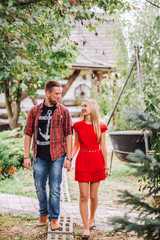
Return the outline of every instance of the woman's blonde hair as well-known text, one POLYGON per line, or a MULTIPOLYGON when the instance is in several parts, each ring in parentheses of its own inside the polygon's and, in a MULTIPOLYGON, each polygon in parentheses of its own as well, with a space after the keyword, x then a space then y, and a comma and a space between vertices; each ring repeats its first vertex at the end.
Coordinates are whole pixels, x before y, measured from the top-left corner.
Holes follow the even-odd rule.
MULTIPOLYGON (((88 102, 90 106, 91 112, 91 119, 94 129, 94 130, 97 135, 97 142, 99 142, 101 135, 100 125, 99 118, 99 111, 98 102, 97 104, 96 100, 92 99, 88 99, 83 102, 88 102)), ((81 112, 80 120, 85 120, 85 115, 84 117, 82 113, 81 112)))

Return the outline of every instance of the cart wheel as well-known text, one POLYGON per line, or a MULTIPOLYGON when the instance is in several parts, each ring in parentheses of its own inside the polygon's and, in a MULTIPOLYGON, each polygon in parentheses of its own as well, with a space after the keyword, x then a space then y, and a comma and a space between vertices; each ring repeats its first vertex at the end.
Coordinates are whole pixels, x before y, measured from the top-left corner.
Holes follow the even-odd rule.
POLYGON ((75 98, 79 98, 83 100, 84 100, 90 97, 90 88, 85 84, 80 84, 80 85, 76 87, 74 92, 75 98))

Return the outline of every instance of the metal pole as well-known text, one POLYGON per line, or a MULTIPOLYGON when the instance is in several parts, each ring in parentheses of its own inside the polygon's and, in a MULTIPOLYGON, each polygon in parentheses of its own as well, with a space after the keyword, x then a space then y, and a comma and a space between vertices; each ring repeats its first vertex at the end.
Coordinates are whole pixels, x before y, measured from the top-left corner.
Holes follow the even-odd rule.
POLYGON ((140 95, 141 107, 141 111, 144 112, 144 102, 143 97, 142 84, 141 80, 140 65, 140 56, 139 58, 140 49, 141 47, 137 45, 136 47, 135 45, 136 55, 136 61, 137 73, 139 84, 140 95))
MULTIPOLYGON (((135 46, 136 54, 136 59, 137 73, 139 84, 140 96, 141 106, 141 110, 144 114, 144 98, 142 88, 141 76, 140 69, 140 59, 139 55, 141 47, 142 46, 137 46, 139 45, 135 46)), ((149 147, 148 140, 148 136, 146 130, 144 131, 144 135, 145 149, 147 155, 148 153, 149 147)))
POLYGON ((115 104, 110 116, 108 121, 107 122, 107 126, 108 126, 113 115, 117 106, 123 92, 128 81, 134 67, 136 63, 136 58, 134 62, 135 63, 133 63, 129 73, 123 87, 115 104))

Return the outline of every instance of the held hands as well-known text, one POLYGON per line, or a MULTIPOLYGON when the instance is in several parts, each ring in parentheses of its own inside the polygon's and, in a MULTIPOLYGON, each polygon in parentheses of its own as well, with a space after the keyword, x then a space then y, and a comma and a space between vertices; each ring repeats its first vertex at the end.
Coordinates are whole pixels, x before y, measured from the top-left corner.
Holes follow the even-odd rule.
POLYGON ((31 168, 31 161, 30 157, 26 157, 28 158, 24 158, 24 167, 30 170, 31 168))
POLYGON ((67 169, 67 171, 70 171, 72 164, 72 160, 68 160, 67 157, 64 162, 63 167, 67 169))
POLYGON ((109 168, 105 168, 104 171, 105 169, 105 177, 107 178, 110 174, 109 168))

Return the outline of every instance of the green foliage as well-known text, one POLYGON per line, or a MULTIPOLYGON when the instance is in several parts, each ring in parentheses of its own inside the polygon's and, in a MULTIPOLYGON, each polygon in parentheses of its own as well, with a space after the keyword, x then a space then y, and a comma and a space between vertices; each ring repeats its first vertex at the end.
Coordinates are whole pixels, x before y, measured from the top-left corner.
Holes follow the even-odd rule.
POLYGON ((128 117, 128 121, 131 121, 129 122, 135 125, 139 128, 144 129, 142 128, 147 128, 151 130, 154 134, 156 132, 157 134, 157 130, 160 129, 160 120, 153 117, 148 113, 144 113, 136 111, 133 111, 129 113, 128 117))
POLYGON ((136 111, 135 111, 131 113, 130 114, 129 116, 127 115, 129 123, 133 125, 140 129, 150 129, 151 133, 152 133, 150 136, 151 149, 155 150, 154 151, 154 154, 157 160, 160 161, 160 159, 159 155, 156 154, 160 152, 160 142, 159 135, 158 131, 160 130, 160 118, 156 119, 149 114, 148 113, 144 113, 136 111))
MULTIPOLYGON (((19 117, 22 92, 26 91, 28 95, 34 95, 37 88, 43 87, 45 82, 52 79, 57 80, 64 79, 69 73, 68 69, 71 63, 74 59, 77 53, 77 44, 71 41, 70 38, 71 31, 74 26, 74 21, 87 20, 94 18, 98 21, 102 22, 106 20, 100 18, 98 13, 94 9, 95 6, 110 14, 117 11, 122 12, 131 8, 130 4, 126 1, 112 1, 96 0, 90 1, 68 0, 57 0, 53 1, 47 0, 36 1, 14 0, 7 0, 0 3, 0 88, 0 92, 5 93, 6 102, 9 119, 10 127, 14 128, 18 127, 18 121, 19 117), (13 108, 13 101, 15 106, 13 108)), ((89 22, 88 27, 90 31, 95 30, 95 26, 91 26, 89 22)))
POLYGON ((17 172, 13 173, 15 174, 11 176, 13 177, 7 177, 1 181, 0 182, 0 192, 5 193, 19 195, 36 198, 36 194, 34 185, 33 174, 32 170, 29 170, 25 168, 21 167, 22 168, 19 168, 17 172))
MULTIPOLYGON (((135 50, 134 46, 138 45, 142 46, 140 53, 140 63, 143 94, 140 93, 136 69, 134 69, 126 86, 115 112, 113 119, 113 128, 117 130, 130 130, 134 128, 126 120, 125 116, 129 106, 132 110, 132 108, 139 110, 142 98, 144 105, 145 112, 149 113, 153 116, 158 117, 160 110, 160 71, 160 46, 159 42, 160 30, 160 22, 159 9, 150 4, 145 2, 139 7, 141 8, 133 12, 130 18, 132 21, 125 23, 124 19, 118 16, 115 20, 114 26, 112 29, 112 34, 114 33, 115 38, 113 40, 116 47, 118 57, 116 67, 117 71, 120 75, 120 77, 116 79, 114 75, 111 76, 102 82, 102 89, 105 88, 104 95, 102 98, 102 113, 103 111, 103 105, 105 114, 111 112, 121 90, 130 68, 135 58, 135 50)), ((154 3, 158 5, 159 1, 155 0, 154 3)))
POLYGON ((12 166, 16 167, 16 168, 22 165, 23 155, 24 155, 23 146, 23 137, 21 137, 17 138, 16 136, 21 133, 20 132, 19 129, 15 129, 13 130, 0 132, 0 165, 2 168, 2 172, 1 177, 2 179, 5 175, 6 177, 5 171, 9 169, 12 166))
MULTIPOLYGON (((113 116, 112 125, 112 129, 117 130, 130 130, 135 128, 127 121, 126 111, 127 113, 130 109, 135 107, 137 102, 136 99, 135 89, 131 87, 130 83, 128 85, 124 91, 120 100, 116 108, 115 112, 113 116)), ((99 103, 102 116, 106 116, 106 114, 108 118, 111 113, 114 106, 119 96, 121 90, 125 81, 124 77, 120 79, 113 75, 111 78, 105 79, 102 82, 101 88, 102 90, 102 95, 101 95, 99 103)))
POLYGON ((0 23, 0 33, 1 37, 0 44, 0 92, 4 92, 6 96, 6 102, 9 118, 9 119, 13 119, 13 123, 10 122, 11 129, 17 127, 17 123, 19 118, 21 97, 23 91, 26 91, 28 95, 34 95, 37 88, 43 87, 45 82, 52 79, 58 80, 67 76, 69 65, 74 58, 76 50, 76 46, 69 40, 69 36, 72 26, 69 22, 72 18, 68 16, 62 16, 55 14, 58 10, 56 6, 48 6, 46 1, 40 4, 23 6, 23 8, 15 4, 18 1, 8 1, 8 4, 0 5, 0 16, 2 17, 0 23), (13 112, 12 104, 14 101, 16 105, 13 112))
POLYGON ((133 231, 137 233, 138 238, 142 237, 142 236, 147 240, 158 240, 160 235, 160 221, 159 217, 157 217, 154 219, 149 218, 145 217, 143 223, 141 221, 143 220, 140 218, 138 218, 134 221, 138 222, 136 223, 132 221, 126 216, 122 219, 123 218, 112 218, 112 223, 116 225, 120 224, 120 227, 115 228, 116 232, 123 231, 129 232, 133 231), (152 231, 153 228, 153 233, 152 231))
MULTIPOLYGON (((136 11, 136 15, 134 24, 127 26, 130 30, 129 38, 130 44, 130 51, 134 56, 133 47, 138 44, 142 46, 140 57, 141 65, 142 84, 144 96, 143 96, 145 107, 145 111, 149 113, 153 116, 158 117, 160 109, 160 95, 158 94, 160 91, 160 57, 159 59, 160 51, 159 37, 160 35, 160 16, 158 8, 155 7, 148 3, 144 3, 139 11, 136 11)), ((160 0, 155 0, 154 3, 158 5, 160 0)), ((136 83, 136 78, 132 80, 136 83)))
MULTIPOLYGON (((124 84, 128 74, 131 66, 129 60, 127 48, 125 40, 125 34, 123 31, 124 25, 124 21, 121 21, 120 16, 116 16, 112 27, 108 33, 107 31, 107 35, 110 35, 115 47, 116 54, 117 58, 115 63, 116 65, 116 71, 108 75, 107 78, 102 80, 101 85, 101 95, 98 100, 100 107, 101 115, 109 117, 115 104, 117 99, 124 84), (114 38, 112 37, 114 34, 114 38)), ((134 70, 127 84, 119 102, 117 106, 113 117, 112 124, 114 130, 130 130, 134 128, 126 120, 126 113, 129 107, 131 108, 135 108, 140 105, 137 97, 139 91, 134 81, 132 81, 133 75, 137 74, 134 70)))
MULTIPOLYGON (((140 188, 140 191, 146 189, 147 193, 143 198, 139 196, 131 193, 127 191, 123 191, 120 196, 121 200, 119 202, 122 204, 133 206, 131 208, 140 212, 139 216, 135 220, 130 220, 128 216, 121 218, 112 218, 111 221, 115 226, 115 232, 120 231, 128 232, 135 231, 138 237, 143 237, 148 240, 158 240, 160 235, 160 204, 154 205, 154 206, 147 202, 147 197, 152 196, 159 194, 160 190, 160 162, 159 155, 155 154, 153 156, 145 155, 142 151, 138 150, 136 152, 128 156, 128 160, 131 162, 130 167, 136 169, 136 176, 141 176, 145 186, 144 188, 140 188)), ((135 112, 129 117, 136 126, 140 127, 144 127, 149 130, 153 139, 156 139, 156 144, 160 142, 160 140, 155 133, 159 134, 158 133, 160 129, 160 119, 156 119, 149 115, 145 113, 145 114, 135 112)), ((152 150, 156 146, 156 145, 152 144, 152 150)), ((160 146, 158 149, 160 154, 160 146)), ((157 148, 155 152, 157 153, 157 148)))
POLYGON ((137 168, 137 173, 138 173, 143 177, 139 180, 140 184, 140 190, 144 190, 148 188, 151 193, 155 191, 157 191, 157 189, 160 183, 160 177, 159 173, 160 163, 160 155, 159 157, 160 149, 160 139, 159 135, 160 125, 160 119, 156 119, 146 113, 143 113, 135 111, 130 114, 129 121, 141 129, 149 129, 151 132, 149 136, 149 140, 151 147, 153 151, 154 157, 156 160, 156 162, 153 162, 153 157, 144 155, 144 153, 140 152, 134 154, 130 156, 130 160, 133 160, 134 163, 138 163, 140 162, 143 164, 140 166, 135 165, 131 166, 137 168), (146 168, 148 168, 148 172, 146 173, 145 174, 146 168))
MULTIPOLYGON (((19 93, 23 90, 27 91, 29 95, 34 95, 34 89, 42 86, 44 82, 50 79, 59 79, 66 76, 66 70, 74 55, 76 48, 69 39, 69 35, 73 25, 68 22, 72 19, 68 16, 62 15, 59 14, 60 9, 47 1, 42 1, 42 3, 31 5, 33 4, 27 4, 22 7, 20 1, 6 1, 6 4, 0 4, 0 14, 2 18, 0 22, 1 39, 0 44, 0 49, 1 61, 0 65, 1 69, 1 83, 5 80, 12 93, 12 100, 17 100, 17 97, 21 97, 19 93)), ((1 89, 0 90, 4 92, 6 87, 5 84, 1 84, 1 89)))

